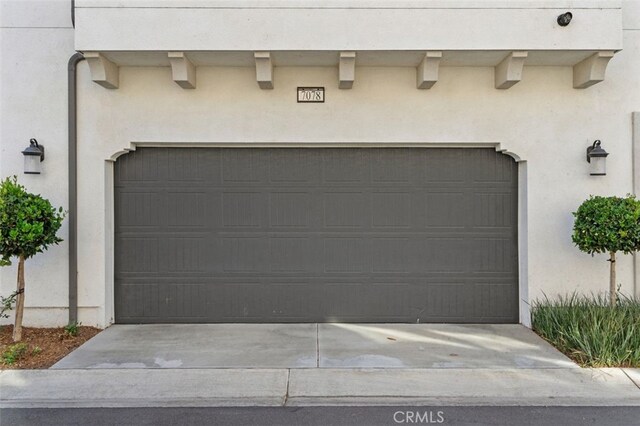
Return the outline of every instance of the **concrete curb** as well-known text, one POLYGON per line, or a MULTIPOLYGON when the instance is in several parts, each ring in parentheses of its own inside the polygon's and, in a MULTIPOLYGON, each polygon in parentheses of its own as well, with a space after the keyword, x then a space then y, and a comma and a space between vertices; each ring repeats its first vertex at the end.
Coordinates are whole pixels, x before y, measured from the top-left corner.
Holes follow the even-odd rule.
POLYGON ((278 406, 284 403, 287 388, 289 372, 285 369, 273 370, 246 370, 212 369, 208 370, 176 369, 137 370, 131 369, 87 370, 51 370, 13 370, 3 372, 0 376, 0 407, 137 407, 160 406, 243 406, 247 405, 278 406))
POLYGON ((292 370, 289 385, 288 405, 364 404, 371 400, 376 403, 397 404, 403 400, 412 404, 477 405, 588 405, 592 406, 615 405, 627 405, 640 406, 640 391, 621 369, 512 369, 498 370, 482 369, 346 370, 317 369, 313 370, 292 370))
POLYGON ((505 370, 485 369, 167 369, 119 369, 95 370, 7 370, 0 374, 0 407, 30 408, 41 407, 185 407, 343 405, 434 405, 451 406, 474 405, 551 406, 640 406, 640 389, 622 369, 514 369, 505 370))

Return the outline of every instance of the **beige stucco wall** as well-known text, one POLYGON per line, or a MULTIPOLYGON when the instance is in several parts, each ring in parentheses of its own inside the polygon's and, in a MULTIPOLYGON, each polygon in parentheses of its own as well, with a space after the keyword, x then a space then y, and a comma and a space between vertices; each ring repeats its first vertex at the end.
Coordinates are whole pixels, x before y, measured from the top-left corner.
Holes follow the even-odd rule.
MULTIPOLYGON (((67 189, 67 60, 74 52, 73 41, 73 30, 70 17, 70 0, 30 0, 26 1, 0 0, 0 178, 15 175, 29 190, 49 198, 54 205, 68 207, 67 189), (35 138, 46 147, 46 159, 41 176, 31 176, 23 174, 23 158, 21 151, 28 146, 30 138, 35 138)), ((68 288, 68 245, 64 242, 26 262, 26 303, 28 308, 25 318, 25 324, 63 324, 67 322, 68 288)), ((0 267, 0 294, 6 295, 15 289, 16 267, 0 267)), ((62 239, 67 239, 68 230, 66 222, 60 232, 62 239)))
MULTIPOLYGON (((527 281, 531 298, 573 291, 605 291, 608 277, 606 257, 582 254, 571 243, 572 212, 589 194, 622 195, 632 191, 632 111, 640 111, 640 27, 636 3, 624 5, 634 14, 624 18, 624 49, 611 60, 605 81, 586 90, 572 89, 572 67, 525 67, 522 81, 507 91, 494 90, 494 72, 492 67, 441 67, 439 82, 429 91, 415 89, 415 67, 357 67, 353 90, 338 90, 336 67, 275 67, 273 91, 259 90, 252 67, 198 67, 196 90, 183 90, 173 82, 169 67, 120 67, 120 89, 110 91, 92 82, 86 62, 79 65, 79 292, 80 320, 85 324, 107 325, 112 319, 112 297, 111 158, 134 144, 318 144, 496 144, 526 161, 527 181, 520 184, 528 197, 528 246, 522 260, 528 263, 527 281), (599 138, 609 153, 607 177, 590 177, 584 157, 586 145, 599 138), (295 94, 296 86, 326 86, 326 104, 297 104, 295 94)), ((27 187, 52 199, 54 203, 66 205, 66 62, 73 50, 73 34, 71 29, 2 29, 2 121, 0 175, 18 174, 27 187), (19 152, 27 145, 29 137, 36 137, 48 147, 44 174, 34 178, 21 174, 22 158, 19 152)), ((67 306, 67 247, 61 244, 28 264, 27 324, 64 324, 67 311, 53 308, 67 306)), ((633 259, 624 255, 618 264, 623 292, 634 292, 633 259)), ((6 267, 0 273, 2 292, 12 289, 15 271, 6 267)))

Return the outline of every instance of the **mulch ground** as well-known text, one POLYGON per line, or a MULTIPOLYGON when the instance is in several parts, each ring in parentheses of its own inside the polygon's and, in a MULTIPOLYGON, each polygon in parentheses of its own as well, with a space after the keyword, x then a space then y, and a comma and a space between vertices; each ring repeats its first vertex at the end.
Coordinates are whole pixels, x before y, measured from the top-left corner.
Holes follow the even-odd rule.
POLYGON ((102 330, 93 327, 79 326, 77 336, 72 336, 65 332, 65 328, 37 328, 23 327, 22 338, 21 342, 26 344, 27 348, 19 359, 10 365, 5 362, 3 354, 14 344, 12 339, 13 325, 0 326, 0 370, 5 369, 45 369, 50 367, 83 343, 97 334, 102 330))

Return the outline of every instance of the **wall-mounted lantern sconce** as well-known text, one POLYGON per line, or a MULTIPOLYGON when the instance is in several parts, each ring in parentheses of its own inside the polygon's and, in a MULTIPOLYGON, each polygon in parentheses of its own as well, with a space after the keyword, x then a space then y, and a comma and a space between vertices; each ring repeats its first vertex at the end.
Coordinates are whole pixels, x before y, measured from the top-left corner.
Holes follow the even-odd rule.
POLYGON ((38 144, 35 138, 30 139, 30 144, 22 153, 24 156, 24 174, 41 174, 41 167, 40 163, 44 160, 45 156, 44 151, 44 146, 38 144))
POLYGON ((601 147, 601 141, 596 139, 591 146, 587 147, 587 155, 586 153, 587 160, 590 164, 590 175, 595 176, 602 176, 606 175, 606 158, 609 154, 601 147))

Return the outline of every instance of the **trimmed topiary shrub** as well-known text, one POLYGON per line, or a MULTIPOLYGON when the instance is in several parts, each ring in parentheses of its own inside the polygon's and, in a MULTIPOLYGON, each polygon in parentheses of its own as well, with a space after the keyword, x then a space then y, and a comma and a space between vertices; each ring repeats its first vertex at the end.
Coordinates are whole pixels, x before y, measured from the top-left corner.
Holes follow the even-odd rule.
POLYGON ((600 253, 609 253, 610 271, 610 306, 616 306, 616 293, 617 289, 615 264, 617 251, 626 254, 630 254, 640 250, 640 203, 632 194, 626 197, 612 197, 592 196, 581 204, 577 211, 573 213, 575 217, 572 239, 581 251, 591 254, 600 253))
POLYGON ((57 209, 52 206, 50 202, 40 196, 27 192, 25 188, 17 183, 17 177, 7 178, 0 183, 0 266, 11 265, 11 258, 16 257, 18 261, 16 300, 15 326, 13 332, 13 339, 16 343, 22 339, 22 322, 24 307, 24 290, 25 286, 24 273, 24 265, 26 260, 56 244, 62 241, 56 234, 60 228, 65 214, 61 207, 57 209))

